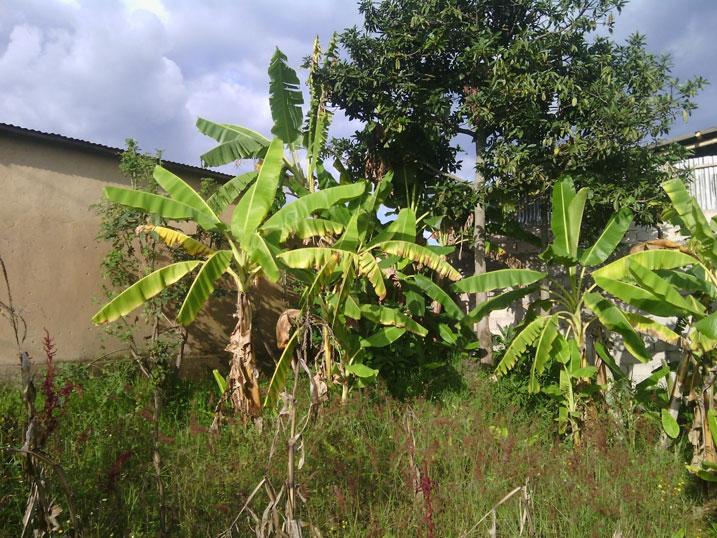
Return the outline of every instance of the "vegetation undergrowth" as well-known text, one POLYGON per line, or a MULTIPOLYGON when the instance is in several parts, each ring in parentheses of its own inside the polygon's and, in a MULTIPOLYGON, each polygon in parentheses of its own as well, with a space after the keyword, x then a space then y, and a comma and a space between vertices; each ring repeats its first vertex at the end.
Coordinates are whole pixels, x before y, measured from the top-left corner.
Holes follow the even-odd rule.
MULTIPOLYGON (((687 475, 681 444, 672 451, 658 449, 659 423, 645 415, 625 426, 604 412, 585 434, 584 443, 576 449, 559 437, 547 404, 545 413, 535 412, 540 402, 522 400, 510 384, 478 372, 461 391, 447 391, 428 399, 397 400, 381 388, 352 392, 348 406, 335 401, 322 408, 304 437, 305 463, 297 489, 306 502, 301 517, 319 528, 324 536, 358 537, 462 536, 506 494, 527 482, 536 536, 613 536, 618 529, 625 536, 670 536, 684 528, 688 536, 705 536, 711 513, 698 480, 687 475)), ((78 394, 65 402, 64 413, 45 451, 65 468, 85 536, 155 536, 158 530, 154 507, 157 501, 152 464, 152 419, 147 397, 153 388, 127 364, 115 363, 94 376, 82 365, 59 365, 56 382, 77 385, 78 394)), ((228 528, 262 478, 281 485, 287 454, 279 448, 270 459, 272 427, 261 432, 234 422, 214 436, 209 435, 216 388, 208 377, 204 382, 173 378, 160 426, 169 533, 179 536, 216 536, 228 528)), ((19 461, 13 454, 1 453, 0 535, 17 536, 26 493, 19 461)), ((17 387, 1 385, 0 396, 0 446, 16 445, 24 430, 22 402, 17 387)), ((497 509, 498 536, 518 536, 517 497, 497 509)), ((268 500, 261 490, 248 506, 259 518, 268 500)), ((470 535, 486 535, 490 517, 470 535)), ((245 521, 246 536, 251 535, 250 521, 245 521)))

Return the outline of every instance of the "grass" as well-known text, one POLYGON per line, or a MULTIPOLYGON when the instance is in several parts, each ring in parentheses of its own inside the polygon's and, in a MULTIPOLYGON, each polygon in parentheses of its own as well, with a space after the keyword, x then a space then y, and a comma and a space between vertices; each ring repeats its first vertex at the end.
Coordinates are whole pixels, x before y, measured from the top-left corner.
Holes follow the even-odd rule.
MULTIPOLYGON (((392 537, 459 536, 468 530, 506 494, 527 480, 533 497, 532 512, 537 537, 612 537, 618 529, 625 537, 671 537, 683 528, 688 536, 711 536, 712 512, 701 485, 685 472, 682 445, 666 451, 655 448, 659 425, 639 416, 625 425, 606 412, 591 426, 584 445, 575 449, 557 436, 549 412, 539 412, 534 401, 527 405, 509 384, 495 383, 480 374, 458 391, 446 392, 434 399, 397 400, 381 388, 355 393, 346 407, 335 401, 323 405, 304 438, 304 465, 298 472, 298 489, 306 502, 299 505, 299 518, 317 526, 324 537, 392 537), (430 518, 425 493, 416 490, 417 469, 430 485, 430 518)), ((78 392, 65 402, 65 411, 45 450, 65 468, 86 536, 157 536, 157 496, 151 461, 150 387, 127 365, 118 364, 92 376, 83 365, 59 368, 58 382, 79 385, 78 392)), ((203 381, 171 379, 161 424, 163 468, 172 536, 216 536, 227 528, 263 476, 278 490, 286 479, 287 451, 282 437, 270 461, 273 420, 267 416, 263 433, 239 423, 228 424, 215 439, 208 434, 216 388, 210 377, 203 381)), ((0 536, 18 536, 27 493, 19 458, 8 453, 0 453, 0 536)), ((23 410, 18 387, 0 385, 0 445, 20 446, 24 428, 23 410)), ((498 536, 518 536, 518 500, 513 499, 497 510, 498 536)), ((260 519, 269 499, 262 489, 248 506, 260 519)), ((245 512, 233 536, 253 536, 245 512)), ((64 512, 57 536, 72 534, 64 512)), ((469 536, 487 536, 490 517, 469 536)))

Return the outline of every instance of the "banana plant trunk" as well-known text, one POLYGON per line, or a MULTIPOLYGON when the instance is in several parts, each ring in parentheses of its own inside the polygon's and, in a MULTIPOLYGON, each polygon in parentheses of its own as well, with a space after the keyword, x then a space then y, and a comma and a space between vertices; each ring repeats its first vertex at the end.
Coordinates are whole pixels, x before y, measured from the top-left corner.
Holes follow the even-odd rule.
POLYGON ((252 344, 252 312, 251 305, 248 295, 242 291, 238 291, 236 311, 235 315, 237 322, 234 330, 230 337, 230 341, 225 350, 232 353, 227 388, 231 402, 235 409, 246 416, 256 417, 261 416, 261 400, 258 381, 259 372, 256 366, 255 357, 252 344))

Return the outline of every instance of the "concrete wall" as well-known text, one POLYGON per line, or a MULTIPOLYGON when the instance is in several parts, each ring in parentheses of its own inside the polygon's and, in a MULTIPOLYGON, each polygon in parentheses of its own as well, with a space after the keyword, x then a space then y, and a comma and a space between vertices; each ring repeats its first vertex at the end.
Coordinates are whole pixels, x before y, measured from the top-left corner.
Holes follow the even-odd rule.
MULTIPOLYGON (((45 359, 42 350, 43 328, 47 328, 55 341, 58 360, 90 360, 122 347, 117 341, 101 341, 103 330, 92 325, 90 318, 99 309, 102 283, 100 263, 106 247, 96 241, 99 219, 88 207, 100 200, 105 185, 130 186, 118 171, 119 157, 111 153, 78 147, 72 144, 54 143, 0 132, 0 253, 6 264, 15 305, 27 321, 28 331, 23 347, 39 362, 45 359)), ((220 302, 210 302, 204 313, 191 328, 185 364, 190 367, 216 367, 229 357, 223 349, 233 325, 231 299, 220 302)), ((14 337, 6 320, 0 318, 0 376, 16 373, 18 362, 14 337)), ((273 332, 272 320, 281 308, 281 290, 275 286, 263 286, 258 294, 271 302, 257 309, 266 333, 273 332)), ((198 188, 201 170, 192 173, 184 170, 174 172, 198 188)), ((6 302, 6 291, 2 282, 0 301, 6 302)), ((267 341, 268 334, 259 340, 267 341)))

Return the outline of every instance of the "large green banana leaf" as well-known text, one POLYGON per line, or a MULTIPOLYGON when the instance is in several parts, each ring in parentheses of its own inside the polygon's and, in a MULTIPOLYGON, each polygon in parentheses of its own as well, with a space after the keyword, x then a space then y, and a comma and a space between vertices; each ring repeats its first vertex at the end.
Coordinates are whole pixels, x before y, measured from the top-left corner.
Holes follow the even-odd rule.
POLYGON ((646 250, 625 256, 600 268, 593 272, 593 276, 596 280, 599 278, 605 278, 614 280, 618 280, 629 276, 628 264, 633 261, 651 270, 670 269, 692 265, 697 263, 697 259, 692 256, 676 250, 646 250))
POLYGON ((548 274, 538 271, 523 269, 504 269, 493 271, 483 274, 472 276, 459 281, 452 285, 453 290, 461 292, 472 293, 485 292, 515 286, 532 284, 546 277, 548 274))
POLYGON ((174 200, 187 205, 195 209, 199 215, 205 218, 215 226, 221 222, 204 199, 190 186, 179 177, 159 165, 156 165, 153 176, 157 182, 174 200))
POLYGON ((636 307, 645 312, 656 316, 665 317, 670 317, 681 316, 683 312, 662 300, 650 292, 632 283, 595 276, 595 282, 604 290, 626 303, 636 307))
POLYGON ((380 305, 366 304, 361 304, 360 309, 363 317, 375 323, 383 325, 401 327, 420 336, 427 336, 427 330, 411 318, 402 313, 398 310, 380 305))
POLYGON ((266 137, 252 130, 239 126, 229 124, 217 123, 199 117, 196 123, 198 130, 219 142, 218 146, 201 156, 202 162, 207 166, 219 166, 239 160, 264 158, 265 154, 270 142, 266 137))
POLYGON ((104 194, 106 198, 125 206, 140 210, 146 213, 155 214, 168 219, 177 220, 199 220, 199 213, 193 208, 185 204, 178 202, 167 197, 136 190, 130 189, 106 186, 104 189, 104 194))
POLYGON ((280 176, 283 165, 283 142, 279 139, 274 139, 270 144, 267 153, 256 180, 242 197, 234 210, 231 221, 231 229, 234 236, 241 239, 244 235, 248 235, 257 230, 269 211, 274 201, 280 181, 280 176))
POLYGON ((713 284, 709 281, 704 273, 704 268, 701 266, 694 266, 686 272, 674 270, 657 270, 655 273, 672 285, 683 291, 692 292, 701 292, 706 294, 713 299, 717 299, 717 290, 713 284))
POLYGON ((214 253, 215 250, 197 241, 180 231, 165 227, 149 225, 143 225, 136 230, 138 231, 153 232, 169 247, 181 246, 186 251, 190 254, 196 256, 208 256, 214 253))
POLYGON ((548 318, 537 342, 535 357, 531 369, 529 383, 529 392, 536 393, 540 391, 540 385, 536 376, 542 374, 547 363, 551 357, 555 355, 553 351, 553 346, 559 333, 557 325, 558 321, 558 316, 556 314, 548 318))
POLYGON ((248 188, 258 175, 258 171, 250 171, 233 178, 219 188, 208 198, 207 203, 212 209, 217 216, 220 216, 229 205, 233 204, 238 197, 248 188))
POLYGON ((206 301, 214 291, 214 282, 220 278, 226 271, 232 259, 232 250, 223 250, 216 252, 209 257, 200 270, 194 280, 187 294, 178 314, 177 319, 181 325, 187 326, 194 320, 206 301))
POLYGON ((297 140, 301 132, 303 95, 299 86, 300 83, 295 71, 288 65, 286 56, 277 48, 271 60, 268 71, 270 78, 270 107, 274 124, 270 132, 287 144, 292 144, 297 140))
POLYGON ((460 273, 441 257, 428 249, 411 242, 403 241, 392 241, 381 242, 376 246, 388 254, 393 254, 426 266, 435 271, 442 276, 446 276, 455 281, 461 278, 460 273))
POLYGON ((550 318, 546 317, 538 317, 527 325, 513 340, 496 368, 497 375, 504 375, 513 368, 520 357, 526 350, 529 345, 533 345, 536 341, 550 318))
POLYGON ((115 320, 137 308, 172 284, 179 280, 204 262, 196 260, 173 263, 146 276, 125 290, 99 310, 92 319, 93 323, 99 324, 115 320))
POLYGON ((691 302, 692 297, 683 298, 677 290, 672 285, 652 271, 635 261, 628 263, 627 267, 630 274, 641 287, 647 290, 661 300, 668 304, 697 316, 703 316, 705 311, 702 305, 693 300, 691 302))
POLYGON ((626 233, 632 221, 632 212, 627 208, 623 208, 617 213, 612 215, 600 236, 593 245, 581 253, 579 259, 580 263, 584 266, 592 266, 602 264, 613 252, 626 233))
POLYGON ((446 291, 424 275, 416 274, 410 277, 419 288, 431 299, 436 301, 444 307, 447 314, 460 321, 465 315, 461 308, 457 305, 446 291))
POLYGON ((709 338, 713 340, 717 340, 717 312, 714 312, 695 323, 695 328, 700 332, 709 338))
POLYGON ((362 195, 366 186, 365 181, 352 184, 338 186, 320 190, 302 197, 288 204, 279 210, 262 225, 262 229, 269 230, 289 229, 293 224, 306 218, 321 210, 337 205, 356 198, 362 195))
POLYGON ((403 208, 399 213, 398 217, 393 221, 380 233, 373 239, 369 245, 371 247, 379 243, 392 240, 415 242, 417 230, 416 229, 416 216, 414 211, 409 208, 403 208))
POLYGON ((406 328, 391 326, 386 327, 382 327, 371 335, 365 338, 360 338, 360 347, 371 347, 378 348, 387 346, 399 339, 406 331, 406 328))
POLYGON ((626 349, 636 358, 644 363, 650 362, 651 358, 645 347, 644 342, 632 327, 626 318, 624 313, 608 300, 597 293, 587 293, 584 297, 585 304, 590 310, 594 312, 600 321, 607 329, 615 332, 621 335, 626 349))
POLYGON ((539 285, 536 284, 522 288, 518 288, 504 293, 490 299, 482 303, 469 312, 465 319, 467 323, 476 323, 495 310, 502 310, 511 306, 516 301, 526 296, 539 290, 539 285))
POLYGON ((552 244, 553 250, 556 255, 576 260, 583 212, 588 190, 584 188, 576 194, 572 180, 566 179, 556 184, 553 193, 552 217, 551 224, 555 239, 552 244))
POLYGON ((279 275, 279 270, 274 256, 269 245, 263 237, 254 231, 248 236, 249 238, 246 244, 249 255, 251 261, 261 266, 264 273, 269 280, 273 282, 277 282, 279 275))

